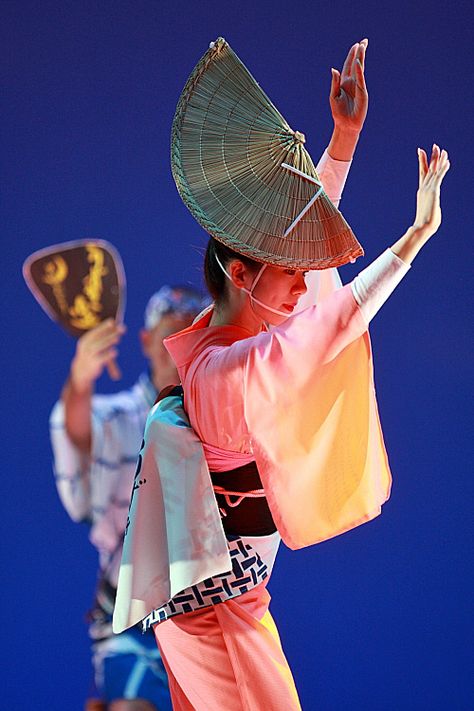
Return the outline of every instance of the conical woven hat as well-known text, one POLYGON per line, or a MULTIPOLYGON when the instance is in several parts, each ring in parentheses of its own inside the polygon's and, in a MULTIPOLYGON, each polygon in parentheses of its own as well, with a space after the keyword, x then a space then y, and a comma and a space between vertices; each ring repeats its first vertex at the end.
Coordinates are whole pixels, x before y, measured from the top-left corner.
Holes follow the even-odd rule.
POLYGON ((172 127, 171 159, 173 175, 183 201, 207 232, 231 248, 258 261, 299 269, 321 269, 340 266, 364 253, 344 218, 320 187, 313 162, 303 144, 305 139, 301 133, 293 131, 224 39, 219 38, 208 50, 192 72, 179 99, 172 127))
POLYGON ((25 260, 23 267, 23 275, 30 290, 50 318, 59 323, 66 332, 75 337, 79 337, 109 317, 122 321, 125 305, 125 276, 122 261, 116 249, 109 243, 102 240, 90 239, 70 242, 49 246, 34 253, 25 260))

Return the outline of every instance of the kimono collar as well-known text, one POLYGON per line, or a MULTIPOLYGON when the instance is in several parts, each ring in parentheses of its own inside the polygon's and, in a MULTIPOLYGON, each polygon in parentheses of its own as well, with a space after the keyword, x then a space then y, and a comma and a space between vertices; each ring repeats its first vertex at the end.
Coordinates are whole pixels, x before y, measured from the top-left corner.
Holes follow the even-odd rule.
POLYGON ((164 339, 163 343, 179 369, 194 360, 207 346, 227 346, 237 341, 252 337, 248 330, 235 325, 215 326, 209 326, 213 313, 213 308, 207 310, 189 327, 164 339))

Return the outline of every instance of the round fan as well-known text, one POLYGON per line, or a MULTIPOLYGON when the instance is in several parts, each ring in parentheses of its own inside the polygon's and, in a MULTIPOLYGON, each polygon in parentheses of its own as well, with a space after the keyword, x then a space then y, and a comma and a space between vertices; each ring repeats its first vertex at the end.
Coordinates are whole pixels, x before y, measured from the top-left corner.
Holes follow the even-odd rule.
POLYGON ((69 242, 44 248, 30 255, 24 262, 23 273, 27 285, 41 306, 50 317, 61 325, 66 332, 75 337, 80 336, 109 317, 122 321, 125 307, 125 275, 120 255, 112 245, 103 240, 89 239, 69 242))

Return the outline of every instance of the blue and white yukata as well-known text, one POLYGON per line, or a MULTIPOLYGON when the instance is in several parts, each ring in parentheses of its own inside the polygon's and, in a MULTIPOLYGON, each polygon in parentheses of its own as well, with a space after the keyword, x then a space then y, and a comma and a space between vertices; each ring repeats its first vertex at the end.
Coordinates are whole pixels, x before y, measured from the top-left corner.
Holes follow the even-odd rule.
POLYGON ((99 553, 99 575, 95 608, 91 613, 90 635, 93 641, 92 652, 96 686, 101 696, 108 702, 116 698, 145 698, 161 710, 171 709, 166 674, 152 633, 142 634, 136 627, 118 635, 112 633, 111 622, 125 527, 137 460, 147 415, 156 398, 156 391, 148 375, 143 373, 131 389, 110 395, 94 395, 92 402, 92 448, 90 457, 79 451, 70 440, 65 429, 63 404, 60 400, 54 407, 50 419, 50 428, 56 484, 61 501, 73 521, 90 523, 90 538, 99 553))

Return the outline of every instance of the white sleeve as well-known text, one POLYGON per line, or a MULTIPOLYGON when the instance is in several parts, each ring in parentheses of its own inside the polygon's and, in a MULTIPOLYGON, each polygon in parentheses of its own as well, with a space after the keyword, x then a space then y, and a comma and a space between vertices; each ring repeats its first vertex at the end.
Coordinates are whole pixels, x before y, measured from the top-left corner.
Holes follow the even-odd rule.
POLYGON ((64 407, 61 400, 55 404, 50 417, 50 435, 54 461, 54 473, 58 493, 62 503, 72 520, 77 522, 89 519, 91 515, 90 476, 90 457, 80 451, 71 441, 66 431, 64 417, 64 407))
POLYGON ((367 325, 383 305, 408 271, 411 268, 388 248, 351 282, 351 286, 354 297, 360 308, 367 325))
POLYGON ((94 510, 96 519, 98 508, 102 513, 108 507, 115 480, 112 473, 119 470, 122 461, 124 448, 128 442, 128 429, 122 426, 124 415, 120 400, 121 394, 115 395, 93 395, 91 407, 91 454, 85 453, 76 447, 66 432, 64 406, 60 399, 54 407, 50 417, 50 434, 54 460, 54 473, 58 493, 62 503, 72 520, 77 522, 93 519, 94 510))
MULTIPOLYGON (((331 158, 326 149, 320 159, 316 168, 317 173, 322 183, 326 193, 337 208, 339 205, 352 161, 341 161, 331 158)), ((308 272, 305 278, 307 289, 306 293, 299 299, 295 313, 300 311, 319 302, 334 291, 342 286, 337 269, 332 268, 323 270, 312 270, 308 272)))
POLYGON ((336 207, 339 205, 352 161, 341 161, 332 158, 326 149, 322 155, 316 167, 316 171, 323 185, 324 190, 336 207))

